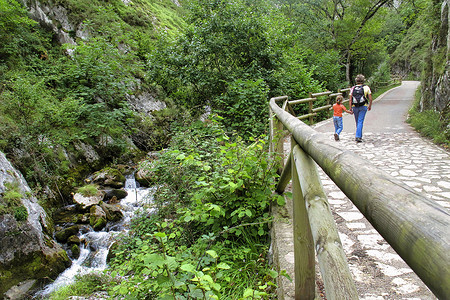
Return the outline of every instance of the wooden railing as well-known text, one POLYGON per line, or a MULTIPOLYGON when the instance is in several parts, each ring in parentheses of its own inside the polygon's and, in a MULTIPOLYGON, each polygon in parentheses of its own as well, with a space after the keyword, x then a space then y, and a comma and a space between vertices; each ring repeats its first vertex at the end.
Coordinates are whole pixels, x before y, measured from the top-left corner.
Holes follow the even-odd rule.
MULTIPOLYGON (((299 120, 308 119, 310 124, 314 124, 314 118, 318 112, 330 109, 334 103, 337 96, 340 95, 346 96, 350 90, 349 88, 339 90, 336 94, 330 91, 315 93, 310 93, 308 98, 293 100, 287 102, 287 107, 291 114, 295 115, 294 111, 293 109, 294 105, 308 103, 308 113, 297 117, 299 120), (322 106, 314 108, 314 103, 321 99, 321 98, 325 98, 326 104, 322 106)), ((343 104, 348 102, 348 99, 343 101, 343 104)))
POLYGON ((283 168, 280 168, 280 179, 276 190, 281 195, 292 178, 292 188, 294 211, 295 299, 314 299, 315 283, 314 259, 316 254, 323 281, 327 299, 359 299, 357 294, 326 196, 322 188, 316 164, 325 172, 346 195, 365 217, 439 299, 450 299, 450 214, 436 203, 411 189, 400 181, 375 167, 355 154, 343 150, 323 135, 315 131, 290 113, 292 108, 287 96, 271 98, 269 103, 271 115, 271 157, 278 155, 283 156, 283 142, 286 129, 291 135, 292 146, 283 168))

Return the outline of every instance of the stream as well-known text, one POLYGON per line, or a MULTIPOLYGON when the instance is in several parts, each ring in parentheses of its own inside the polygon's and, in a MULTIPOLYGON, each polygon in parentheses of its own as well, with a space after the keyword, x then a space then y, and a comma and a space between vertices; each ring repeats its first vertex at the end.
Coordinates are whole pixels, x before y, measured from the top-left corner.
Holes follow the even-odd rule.
POLYGON ((76 275, 83 275, 97 271, 103 271, 107 266, 107 258, 109 249, 113 242, 116 235, 128 232, 130 222, 136 210, 140 208, 145 204, 152 202, 155 188, 147 188, 139 187, 133 175, 128 175, 126 179, 124 190, 128 192, 128 195, 120 201, 121 210, 124 216, 121 221, 114 223, 108 223, 106 227, 100 231, 94 231, 90 226, 86 226, 78 233, 79 239, 85 242, 80 244, 80 254, 78 258, 72 261, 72 265, 57 277, 55 281, 45 287, 35 295, 39 298, 44 298, 54 291, 62 287, 74 283, 76 275))

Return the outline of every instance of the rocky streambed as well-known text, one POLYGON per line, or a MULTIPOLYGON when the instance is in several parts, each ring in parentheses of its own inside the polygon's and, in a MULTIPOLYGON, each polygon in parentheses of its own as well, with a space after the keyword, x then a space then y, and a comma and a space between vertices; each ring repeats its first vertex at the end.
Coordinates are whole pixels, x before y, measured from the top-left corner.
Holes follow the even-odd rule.
POLYGON ((86 180, 99 188, 94 195, 84 195, 79 192, 73 195, 73 204, 64 207, 55 212, 54 219, 56 231, 55 238, 64 248, 72 260, 72 265, 58 276, 56 280, 37 293, 37 297, 43 298, 56 289, 74 282, 75 276, 104 270, 110 257, 110 250, 118 234, 126 234, 130 222, 136 210, 145 205, 151 203, 154 189, 150 187, 140 187, 136 181, 133 174, 129 174, 125 178, 112 176, 109 172, 100 172, 86 180))
MULTIPOLYGON (((74 190, 68 205, 57 209, 50 215, 42 208, 22 175, 11 164, 0 151, 0 299, 21 299, 46 295, 57 288, 72 283, 76 275, 106 268, 111 246, 116 236, 121 233, 126 233, 128 225, 135 211, 152 200, 153 188, 139 186, 134 177, 134 168, 125 166, 104 169, 87 178, 85 186, 74 190)), ((142 180, 142 175, 136 177, 142 180)), ((143 178, 144 183, 149 182, 143 178)))

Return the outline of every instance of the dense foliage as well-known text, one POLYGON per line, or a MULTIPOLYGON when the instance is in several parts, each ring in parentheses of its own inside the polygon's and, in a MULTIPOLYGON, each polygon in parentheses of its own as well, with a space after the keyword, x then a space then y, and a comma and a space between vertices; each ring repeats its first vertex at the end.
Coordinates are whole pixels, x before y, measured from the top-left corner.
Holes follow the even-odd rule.
MULTIPOLYGON (((307 97, 309 93, 348 87, 357 73, 364 73, 374 90, 389 81, 393 72, 415 80, 430 65, 443 70, 444 52, 431 55, 428 49, 437 26, 436 16, 441 0, 303 0, 201 0, 169 1, 74 0, 40 1, 47 5, 59 4, 67 14, 67 22, 74 26, 64 29, 74 44, 59 45, 56 33, 31 19, 20 0, 0 0, 0 148, 22 173, 46 206, 54 208, 67 201, 71 192, 86 175, 111 163, 130 162, 146 152, 168 149, 149 165, 160 186, 155 201, 159 213, 153 215, 145 209, 136 220, 132 236, 123 239, 112 265, 114 286, 108 285, 103 278, 92 277, 94 282, 100 282, 113 295, 140 299, 161 296, 228 298, 270 297, 276 275, 266 262, 270 205, 280 198, 273 198, 270 193, 275 175, 265 153, 268 122, 267 102, 270 97, 285 95, 295 99, 307 97), (160 111, 138 110, 130 105, 130 99, 143 93, 168 105, 160 111), (206 112, 218 115, 215 119, 187 127, 174 127, 178 121, 197 120, 206 112), (101 158, 93 162, 88 161, 85 149, 92 149, 101 158), (60 203, 49 201, 57 195, 60 203)), ((11 185, 0 213, 13 213, 19 221, 27 218, 19 201, 20 197, 11 185)), ((440 142, 448 138, 439 135, 449 123, 431 122, 440 142)), ((428 112, 417 120, 420 125, 436 118, 436 113, 428 112)))
POLYGON ((111 288, 110 292, 116 296, 143 299, 248 299, 271 298, 278 273, 270 269, 266 262, 268 247, 270 217, 269 208, 275 202, 285 201, 282 196, 272 196, 275 174, 274 162, 269 162, 265 139, 256 140, 248 146, 237 138, 228 137, 215 120, 211 122, 198 122, 177 132, 170 150, 161 152, 158 159, 144 165, 150 168, 159 185, 154 195, 155 207, 145 209, 134 219, 132 233, 121 241, 111 266, 111 276, 123 278, 118 285, 111 288))

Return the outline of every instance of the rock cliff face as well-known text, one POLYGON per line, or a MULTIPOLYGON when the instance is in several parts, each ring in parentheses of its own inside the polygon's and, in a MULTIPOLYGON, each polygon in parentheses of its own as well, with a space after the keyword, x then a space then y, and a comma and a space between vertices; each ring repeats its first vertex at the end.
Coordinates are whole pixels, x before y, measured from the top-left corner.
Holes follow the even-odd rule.
POLYGON ((45 279, 54 278, 72 263, 65 252, 51 237, 51 227, 44 209, 39 205, 37 199, 33 196, 27 183, 19 172, 15 170, 2 152, 0 152, 0 298, 10 299, 21 298, 16 293, 26 293, 28 289, 36 286, 45 279), (21 209, 25 210, 21 214, 21 209))
MULTIPOLYGON (((450 71, 450 62, 449 58, 450 50, 450 32, 449 21, 450 17, 449 0, 444 0, 440 6, 439 19, 440 17, 440 26, 435 29, 430 52, 429 59, 422 84, 422 90, 421 109, 428 109, 433 108, 442 113, 440 114, 448 121, 450 114, 450 87, 449 83, 450 71)), ((433 2, 442 2, 436 0, 433 2)))

